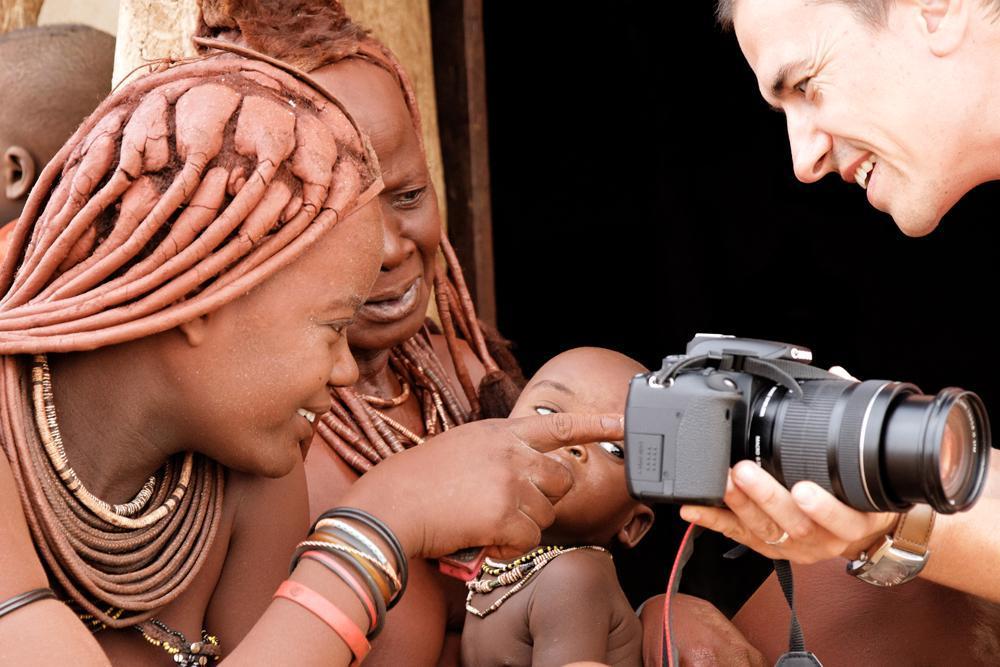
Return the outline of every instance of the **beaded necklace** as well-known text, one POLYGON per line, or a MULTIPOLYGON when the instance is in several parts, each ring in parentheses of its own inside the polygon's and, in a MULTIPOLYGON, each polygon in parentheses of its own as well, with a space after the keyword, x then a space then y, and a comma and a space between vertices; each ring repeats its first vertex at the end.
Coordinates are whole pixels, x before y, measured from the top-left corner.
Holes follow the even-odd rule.
POLYGON ((503 564, 487 559, 482 566, 482 574, 474 580, 466 583, 468 590, 465 610, 480 618, 485 618, 501 607, 507 600, 518 592, 549 563, 564 554, 579 550, 590 550, 608 553, 603 547, 595 546, 564 547, 558 546, 542 546, 509 563, 503 564), (497 589, 508 586, 513 586, 485 609, 480 610, 471 604, 475 594, 487 594, 497 589), (483 579, 483 574, 494 575, 496 579, 483 579))
POLYGON ((62 592, 61 596, 95 633, 107 627, 126 628, 147 620, 186 590, 204 562, 221 519, 224 473, 219 465, 205 458, 188 453, 167 462, 128 503, 113 505, 96 497, 85 487, 68 462, 54 404, 51 375, 45 354, 34 355, 30 375, 30 397, 35 429, 23 440, 17 438, 5 443, 30 530, 45 567, 62 592))
POLYGON ((203 667, 211 661, 218 661, 221 656, 221 650, 218 639, 203 629, 201 633, 201 641, 189 642, 183 633, 170 628, 159 620, 153 619, 134 628, 140 632, 145 640, 154 646, 161 648, 168 654, 172 656, 174 663, 183 667, 203 667))

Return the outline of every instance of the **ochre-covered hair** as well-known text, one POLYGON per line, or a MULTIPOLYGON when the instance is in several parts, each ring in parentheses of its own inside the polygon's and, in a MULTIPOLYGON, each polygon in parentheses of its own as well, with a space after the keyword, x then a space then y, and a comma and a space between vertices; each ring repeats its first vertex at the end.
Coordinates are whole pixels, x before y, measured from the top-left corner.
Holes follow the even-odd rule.
POLYGON ((72 137, 44 171, 25 206, 0 272, 0 354, 88 350, 161 332, 212 310, 240 295, 298 257, 345 214, 376 194, 381 185, 375 154, 340 106, 289 74, 264 63, 222 55, 147 76, 107 99, 72 137))

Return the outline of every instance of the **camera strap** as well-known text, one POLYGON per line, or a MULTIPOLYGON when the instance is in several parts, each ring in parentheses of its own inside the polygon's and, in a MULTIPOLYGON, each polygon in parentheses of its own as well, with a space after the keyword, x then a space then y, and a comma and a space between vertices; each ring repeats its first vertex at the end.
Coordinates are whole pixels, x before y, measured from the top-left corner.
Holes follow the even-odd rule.
POLYGON ((793 575, 789 561, 778 559, 773 560, 776 575, 790 609, 789 646, 789 650, 779 658, 775 667, 823 667, 820 662, 813 653, 806 651, 802 629, 797 617, 794 601, 793 575))
MULTIPOLYGON (((683 569, 694 552, 694 542, 703 529, 691 523, 685 531, 671 571, 664 603, 663 620, 663 649, 661 653, 662 667, 676 667, 680 665, 679 654, 673 640, 671 610, 671 600, 678 591, 683 569)), ((774 667, 823 667, 814 654, 805 649, 804 635, 795 610, 792 568, 787 560, 773 560, 775 572, 790 609, 789 650, 778 659, 774 667)))

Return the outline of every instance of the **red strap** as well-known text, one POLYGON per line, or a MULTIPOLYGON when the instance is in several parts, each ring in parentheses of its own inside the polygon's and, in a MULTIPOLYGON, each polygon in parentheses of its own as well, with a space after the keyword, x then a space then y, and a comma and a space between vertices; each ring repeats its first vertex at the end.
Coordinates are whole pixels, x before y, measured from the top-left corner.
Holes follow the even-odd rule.
POLYGON ((695 525, 689 524, 679 546, 671 572, 665 597, 663 616, 664 641, 661 650, 661 662, 664 666, 675 667, 675 656, 673 648, 673 638, 671 632, 670 602, 673 594, 677 592, 680 582, 679 577, 685 561, 690 554, 686 552, 693 537, 695 525))
POLYGON ((378 620, 376 608, 370 593, 358 582, 356 576, 329 554, 313 549, 302 554, 300 558, 316 560, 335 573, 347 584, 358 597, 364 606, 368 614, 371 628, 375 627, 378 620))
POLYGON ((351 663, 351 667, 357 667, 367 655, 371 648, 370 644, 357 625, 335 605, 318 593, 303 584, 286 579, 279 587, 273 597, 287 599, 301 606, 316 616, 329 626, 342 640, 349 648, 356 659, 351 663))

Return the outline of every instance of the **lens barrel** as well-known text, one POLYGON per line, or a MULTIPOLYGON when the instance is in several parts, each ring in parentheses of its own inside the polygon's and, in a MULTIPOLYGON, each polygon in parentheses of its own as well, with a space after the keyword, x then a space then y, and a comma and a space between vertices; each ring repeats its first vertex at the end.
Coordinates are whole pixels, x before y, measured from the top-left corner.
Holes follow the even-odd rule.
POLYGON ((800 383, 804 395, 798 399, 784 388, 773 387, 755 398, 748 439, 743 457, 754 459, 789 488, 799 481, 812 480, 849 505, 863 511, 904 511, 915 503, 928 503, 941 513, 953 513, 972 506, 981 492, 985 481, 991 445, 989 423, 985 407, 976 394, 952 387, 932 396, 922 394, 913 384, 884 381, 811 380, 800 383))

